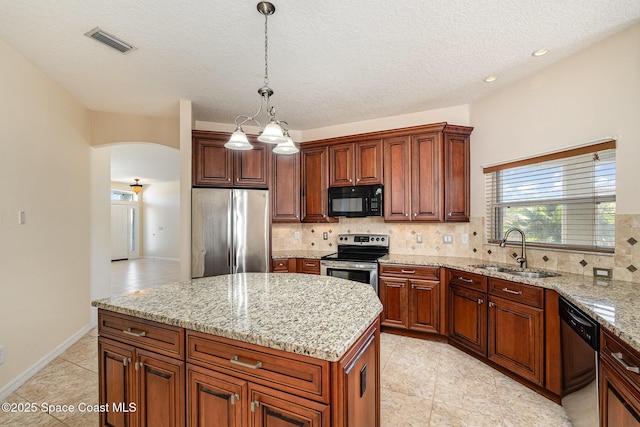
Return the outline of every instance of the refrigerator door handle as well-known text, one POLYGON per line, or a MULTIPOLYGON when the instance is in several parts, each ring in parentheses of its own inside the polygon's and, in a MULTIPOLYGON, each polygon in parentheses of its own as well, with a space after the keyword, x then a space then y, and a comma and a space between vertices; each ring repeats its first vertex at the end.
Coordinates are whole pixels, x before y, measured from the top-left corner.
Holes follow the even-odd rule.
POLYGON ((235 273, 234 269, 233 254, 234 250, 233 245, 233 225, 234 203, 234 197, 233 190, 231 190, 230 193, 229 203, 227 205, 227 230, 228 252, 228 264, 230 273, 235 273))

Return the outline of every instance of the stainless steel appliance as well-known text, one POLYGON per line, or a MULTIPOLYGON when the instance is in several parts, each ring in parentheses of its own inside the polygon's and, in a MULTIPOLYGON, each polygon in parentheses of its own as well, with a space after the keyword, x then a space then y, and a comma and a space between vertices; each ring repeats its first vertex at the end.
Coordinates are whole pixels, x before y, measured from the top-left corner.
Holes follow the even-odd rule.
POLYGON ((192 190, 192 278, 244 272, 269 272, 269 199, 267 190, 221 189, 208 189, 198 188, 192 190))
POLYGON ((383 189, 382 185, 362 185, 364 186, 340 187, 330 187, 328 190, 328 202, 329 216, 334 217, 352 217, 383 216, 383 189))
POLYGON ((594 427, 599 425, 598 374, 599 324, 581 310, 564 298, 560 296, 559 310, 561 325, 562 383, 562 404, 574 426, 594 427))
POLYGON ((337 277, 370 284, 378 294, 378 258, 388 254, 389 248, 389 235, 365 234, 342 234, 338 236, 338 252, 334 254, 322 257, 320 263, 321 271, 321 275, 337 277))

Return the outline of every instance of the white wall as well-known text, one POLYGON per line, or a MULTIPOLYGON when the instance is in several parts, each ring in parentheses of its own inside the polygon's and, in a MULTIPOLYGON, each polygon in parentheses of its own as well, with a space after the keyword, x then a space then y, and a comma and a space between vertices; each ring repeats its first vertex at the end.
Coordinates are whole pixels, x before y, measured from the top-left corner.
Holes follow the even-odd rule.
POLYGON ((2 190, 0 196, 0 342, 5 348, 5 363, 0 368, 0 396, 7 392, 28 371, 70 339, 85 330, 90 325, 90 245, 91 227, 90 124, 88 111, 63 89, 0 39, 0 180, 2 190), (26 210, 26 224, 18 226, 18 210, 26 210))
POLYGON ((141 218, 141 225, 142 229, 141 256, 148 257, 168 258, 178 260, 180 256, 180 181, 158 183, 147 185, 143 188, 143 198, 141 218))
POLYGON ((617 166, 617 212, 621 214, 640 213, 640 200, 637 187, 640 177, 640 23, 501 91, 473 103, 471 109, 471 124, 475 129, 472 135, 471 154, 471 216, 478 217, 484 216, 484 181, 482 171, 483 165, 515 159, 564 148, 607 136, 618 135, 617 166))

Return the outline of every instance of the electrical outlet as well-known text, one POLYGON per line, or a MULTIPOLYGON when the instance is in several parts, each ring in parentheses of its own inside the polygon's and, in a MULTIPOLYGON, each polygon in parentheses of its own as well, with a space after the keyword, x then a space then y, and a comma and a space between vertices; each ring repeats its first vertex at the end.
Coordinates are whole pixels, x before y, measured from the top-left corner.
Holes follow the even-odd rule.
POLYGON ((612 269, 601 268, 597 267, 593 267, 593 276, 597 278, 612 279, 612 269))
POLYGON ((416 236, 416 243, 420 243, 419 244, 423 243, 423 237, 421 233, 417 233, 416 236))
POLYGON ((466 245, 467 244, 469 243, 469 235, 465 233, 461 235, 461 243, 466 245))
POLYGON ((328 240, 328 232, 323 232, 323 240, 328 240))
POLYGON ((296 240, 300 240, 300 233, 299 231, 295 231, 294 234, 294 239, 296 240))
POLYGON ((5 354, 4 345, 0 345, 0 364, 1 366, 4 362, 5 358, 5 354))
POLYGON ((446 244, 452 244, 453 242, 453 235, 451 234, 444 234, 443 237, 443 243, 446 244))

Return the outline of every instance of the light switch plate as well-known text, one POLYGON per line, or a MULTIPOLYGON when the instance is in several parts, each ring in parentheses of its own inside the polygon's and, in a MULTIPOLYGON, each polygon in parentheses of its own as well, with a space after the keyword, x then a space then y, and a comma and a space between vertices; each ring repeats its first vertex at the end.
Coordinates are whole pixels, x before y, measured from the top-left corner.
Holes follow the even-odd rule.
POLYGON ((4 345, 0 345, 0 364, 1 366, 4 362, 5 358, 5 354, 4 345))
POLYGON ((466 245, 467 244, 469 243, 469 235, 465 233, 461 235, 461 243, 466 245))
POLYGON ((26 224, 26 212, 23 210, 19 210, 18 213, 18 223, 19 225, 23 225, 26 224))
POLYGON ((416 236, 416 243, 423 243, 423 237, 421 233, 417 233, 416 236))

